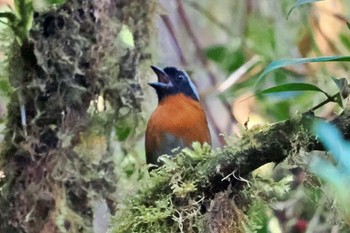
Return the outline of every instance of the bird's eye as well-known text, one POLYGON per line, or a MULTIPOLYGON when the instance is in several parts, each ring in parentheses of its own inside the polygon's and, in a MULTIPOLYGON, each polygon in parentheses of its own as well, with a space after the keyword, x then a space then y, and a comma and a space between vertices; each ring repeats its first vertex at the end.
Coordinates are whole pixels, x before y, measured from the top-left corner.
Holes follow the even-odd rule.
POLYGON ((181 80, 185 80, 185 76, 184 75, 180 75, 177 77, 181 80))

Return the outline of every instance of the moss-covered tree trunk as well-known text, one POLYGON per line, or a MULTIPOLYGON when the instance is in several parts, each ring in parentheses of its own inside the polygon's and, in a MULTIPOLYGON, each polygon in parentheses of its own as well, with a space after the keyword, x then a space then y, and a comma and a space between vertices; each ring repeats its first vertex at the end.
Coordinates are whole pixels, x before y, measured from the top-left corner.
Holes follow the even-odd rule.
POLYGON ((139 84, 139 73, 149 56, 145 51, 150 37, 150 28, 153 11, 153 1, 121 0, 111 1, 91 0, 87 1, 71 0, 49 12, 35 13, 33 27, 30 33, 30 38, 21 45, 14 43, 10 60, 10 81, 14 89, 8 108, 8 117, 7 130, 1 158, 1 166, 6 175, 0 199, 0 232, 92 232, 93 201, 104 199, 107 203, 112 213, 115 202, 116 182, 117 176, 114 171, 114 165, 109 146, 110 135, 119 129, 123 137, 136 126, 139 115, 141 90, 139 84), (93 102, 103 97, 105 101, 102 112, 93 102), (97 151, 95 145, 100 146, 97 151))

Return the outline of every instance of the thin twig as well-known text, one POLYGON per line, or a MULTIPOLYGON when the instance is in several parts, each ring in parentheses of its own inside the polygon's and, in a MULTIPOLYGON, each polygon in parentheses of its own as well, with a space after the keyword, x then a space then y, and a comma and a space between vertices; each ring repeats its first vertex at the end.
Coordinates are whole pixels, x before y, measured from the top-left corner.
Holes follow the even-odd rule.
POLYGON ((194 1, 187 1, 190 6, 191 6, 196 10, 202 14, 207 18, 214 24, 218 26, 218 27, 224 31, 229 35, 232 36, 233 34, 230 29, 226 25, 221 22, 213 15, 206 9, 196 2, 194 1))
POLYGON ((340 95, 339 91, 338 93, 335 94, 329 97, 325 100, 319 104, 310 109, 308 112, 312 112, 316 110, 326 104, 330 102, 336 102, 335 99, 338 95, 340 95))
MULTIPOLYGON (((178 13, 183 24, 185 28, 185 29, 193 43, 195 47, 197 57, 199 58, 202 65, 203 65, 206 69, 208 65, 208 61, 205 56, 203 52, 199 43, 199 41, 191 27, 190 22, 187 16, 182 3, 182 0, 177 0, 178 6, 178 13)), ((210 82, 213 86, 214 85, 216 84, 216 80, 214 75, 208 70, 207 69, 208 76, 209 74, 210 82)))
POLYGON ((217 137, 221 145, 224 145, 225 143, 224 137, 222 136, 221 135, 222 131, 221 133, 220 127, 217 124, 212 114, 209 109, 209 106, 206 101, 205 103, 203 100, 203 103, 206 110, 207 108, 208 115, 207 113, 208 119, 211 123, 212 121, 212 125, 214 129, 215 133, 215 134, 217 137))
POLYGON ((171 40, 172 39, 175 46, 176 52, 178 55, 178 56, 180 59, 181 64, 186 66, 187 64, 186 60, 185 59, 184 55, 178 42, 176 38, 175 31, 170 19, 169 18, 168 16, 163 14, 162 16, 161 14, 161 18, 165 25, 167 29, 171 36, 171 40))
MULTIPOLYGON (((184 56, 181 48, 176 37, 175 31, 173 25, 171 21, 167 15, 162 15, 161 18, 163 21, 166 27, 169 32, 171 39, 173 40, 176 51, 177 54, 180 59, 181 64, 185 66, 187 65, 187 62, 184 56)), ((224 140, 223 137, 220 136, 221 132, 220 128, 217 124, 212 114, 209 110, 209 109, 208 105, 204 102, 205 107, 208 111, 208 120, 211 122, 216 135, 217 135, 219 141, 222 145, 224 144, 224 140)), ((194 80, 193 80, 194 82, 196 81, 194 80)))
MULTIPOLYGON (((187 32, 195 47, 197 56, 199 58, 202 65, 205 68, 210 81, 211 85, 216 86, 217 84, 216 79, 214 75, 208 68, 208 61, 206 57, 203 52, 198 39, 193 31, 189 20, 184 9, 182 2, 182 0, 177 0, 178 6, 178 13, 182 21, 186 31, 187 32)), ((225 99, 223 99, 222 102, 230 117, 233 123, 237 123, 237 121, 231 112, 231 106, 229 102, 225 99)), ((223 139, 219 141, 223 142, 223 139)))
POLYGON ((259 57, 256 55, 249 60, 249 61, 245 63, 231 74, 224 82, 219 85, 217 89, 220 94, 229 88, 239 80, 243 75, 247 73, 248 70, 260 61, 259 57))

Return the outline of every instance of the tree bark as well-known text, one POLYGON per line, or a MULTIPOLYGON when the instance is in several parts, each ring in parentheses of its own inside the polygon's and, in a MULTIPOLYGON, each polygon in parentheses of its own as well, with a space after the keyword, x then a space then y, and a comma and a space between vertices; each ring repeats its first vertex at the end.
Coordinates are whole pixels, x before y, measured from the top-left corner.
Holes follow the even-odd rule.
POLYGON ((150 38, 154 6, 154 1, 121 0, 111 1, 91 0, 87 1, 71 0, 52 11, 43 13, 35 13, 33 27, 30 33, 30 38, 21 45, 14 41, 9 67, 10 81, 14 88, 8 108, 8 116, 7 131, 3 147, 1 166, 6 175, 0 199, 0 232, 92 232, 93 201, 103 199, 108 203, 110 212, 114 212, 117 175, 114 172, 114 166, 109 144, 110 135, 115 129, 117 136, 125 139, 136 126, 139 119, 141 90, 139 77, 143 64, 151 57, 146 51, 150 38), (98 98, 103 97, 110 107, 102 111, 93 104, 98 98), (98 143, 101 150, 91 152, 98 143))

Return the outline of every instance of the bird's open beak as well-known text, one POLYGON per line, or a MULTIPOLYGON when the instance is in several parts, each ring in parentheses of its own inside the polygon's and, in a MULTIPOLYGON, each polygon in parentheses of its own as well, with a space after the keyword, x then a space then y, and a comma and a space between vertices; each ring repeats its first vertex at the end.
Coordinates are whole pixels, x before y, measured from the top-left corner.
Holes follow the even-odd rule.
POLYGON ((151 66, 151 67, 156 74, 158 78, 158 82, 151 82, 147 84, 155 88, 162 88, 166 87, 171 83, 169 78, 165 72, 161 69, 155 66, 151 66))

